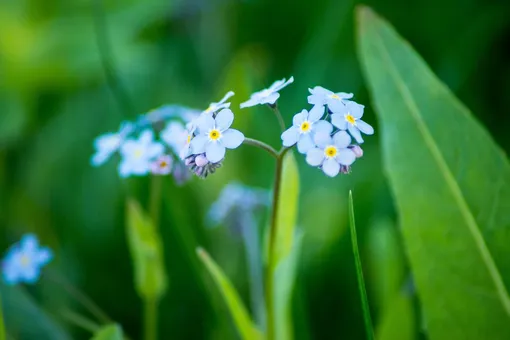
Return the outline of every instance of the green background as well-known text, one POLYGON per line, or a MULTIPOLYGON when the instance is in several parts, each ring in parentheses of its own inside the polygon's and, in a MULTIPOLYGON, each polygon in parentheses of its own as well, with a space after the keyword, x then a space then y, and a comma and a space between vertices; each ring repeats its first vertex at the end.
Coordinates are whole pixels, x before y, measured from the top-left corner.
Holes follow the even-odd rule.
MULTIPOLYGON (((398 230, 393 201, 382 169, 376 122, 355 52, 353 1, 190 0, 174 1, 151 0, 143 1, 21 1, 3 0, 0 4, 0 228, 0 249, 5 249, 27 231, 34 232, 55 251, 55 259, 48 269, 65 277, 92 298, 136 340, 141 334, 142 306, 133 286, 133 271, 124 228, 126 196, 133 195, 146 206, 149 183, 147 178, 118 179, 115 159, 99 169, 89 166, 93 139, 101 133, 115 130, 122 119, 134 120, 139 114, 169 102, 204 109, 231 89, 236 92, 231 105, 236 116, 235 127, 278 148, 280 143, 278 123, 267 108, 237 109, 251 92, 267 87, 275 80, 293 75, 296 82, 282 91, 279 105, 288 125, 294 114, 307 107, 307 88, 320 85, 335 91, 354 92, 356 101, 366 105, 364 120, 376 127, 376 136, 365 138, 365 156, 354 164, 352 174, 331 179, 306 164, 303 157, 298 154, 301 182, 299 226, 305 232, 294 296, 294 319, 296 339, 342 338, 359 340, 365 335, 350 240, 347 233, 347 201, 349 188, 353 191, 360 248, 376 334, 398 313, 400 328, 406 323, 412 330, 409 338, 425 337, 398 230), (396 313, 393 308, 401 307, 402 295, 415 306, 396 313)), ((269 188, 272 182, 274 161, 262 151, 245 146, 228 153, 223 167, 206 181, 195 179, 184 187, 177 187, 170 178, 165 178, 161 227, 169 285, 160 310, 160 332, 165 338, 192 339, 234 339, 238 336, 219 293, 195 255, 195 246, 204 246, 226 272, 248 305, 249 288, 241 237, 224 228, 208 228, 206 218, 208 209, 226 183, 235 179, 247 185, 269 188)), ((510 146, 508 134, 510 95, 510 5, 504 1, 475 1, 435 0, 411 2, 398 0, 365 3, 387 18, 427 61, 431 68, 469 108, 506 151, 510 146)), ((66 323, 62 318, 63 309, 85 312, 57 285, 44 277, 36 287, 24 288, 45 313, 66 327, 75 339, 87 338, 89 334, 66 323)), ((27 311, 11 307, 22 299, 11 295, 5 313, 13 338, 46 339, 22 333, 27 311)))

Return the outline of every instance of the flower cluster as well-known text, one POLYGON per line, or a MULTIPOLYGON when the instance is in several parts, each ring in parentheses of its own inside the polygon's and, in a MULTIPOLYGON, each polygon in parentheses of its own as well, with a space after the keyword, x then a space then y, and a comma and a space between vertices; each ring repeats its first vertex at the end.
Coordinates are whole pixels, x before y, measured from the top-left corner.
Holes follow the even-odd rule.
POLYGON ((341 173, 350 173, 350 167, 356 159, 362 156, 363 152, 359 144, 363 143, 361 133, 369 135, 374 133, 373 128, 362 120, 364 106, 350 100, 354 94, 346 93, 335 93, 317 85, 314 89, 309 89, 308 103, 314 105, 310 111, 303 110, 293 117, 293 125, 281 134, 281 138, 285 147, 290 147, 296 144, 299 152, 306 155, 306 162, 312 166, 319 167, 326 175, 333 177, 341 173), (353 137, 357 144, 352 144, 353 137), (326 118, 324 117, 327 108, 326 118))
POLYGON ((12 285, 20 283, 26 283, 33 284, 39 279, 41 268, 47 264, 53 257, 51 250, 45 247, 40 247, 36 236, 31 234, 27 234, 22 237, 21 242, 12 245, 8 251, 6 256, 2 262, 2 272, 5 283, 12 285))

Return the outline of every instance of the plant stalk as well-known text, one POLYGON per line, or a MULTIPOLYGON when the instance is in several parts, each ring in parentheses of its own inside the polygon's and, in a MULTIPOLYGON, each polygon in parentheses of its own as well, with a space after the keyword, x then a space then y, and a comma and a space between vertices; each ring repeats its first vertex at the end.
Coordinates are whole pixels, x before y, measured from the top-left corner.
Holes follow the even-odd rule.
POLYGON ((273 148, 269 145, 265 143, 255 139, 249 138, 245 138, 243 142, 245 144, 257 147, 267 152, 273 157, 277 159, 278 157, 278 152, 273 148))
POLYGON ((282 132, 283 132, 286 130, 286 126, 283 118, 277 106, 275 104, 274 106, 270 105, 269 106, 273 111, 274 112, 276 117, 278 121, 282 132))
POLYGON ((146 299, 144 302, 144 340, 157 340, 157 301, 154 297, 153 299, 146 299))
POLYGON ((276 164, 274 184, 273 193, 272 208, 269 239, 268 260, 266 272, 266 285, 265 290, 267 314, 267 340, 274 340, 275 335, 274 312, 274 272, 275 270, 274 265, 275 251, 277 232, 277 221, 281 182, 283 159, 285 152, 280 152, 278 155, 276 164))

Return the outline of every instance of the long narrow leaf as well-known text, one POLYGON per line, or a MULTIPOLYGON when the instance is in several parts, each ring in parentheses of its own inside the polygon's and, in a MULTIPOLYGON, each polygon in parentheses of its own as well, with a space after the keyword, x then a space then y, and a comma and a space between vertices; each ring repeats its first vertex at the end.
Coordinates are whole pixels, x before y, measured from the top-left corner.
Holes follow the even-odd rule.
POLYGON ((224 299, 226 303, 241 337, 246 340, 255 340, 262 339, 262 334, 255 327, 241 299, 232 284, 220 268, 204 249, 200 248, 197 248, 197 254, 211 275, 224 299))
POLYGON ((369 306, 366 291, 362 268, 359 252, 357 240, 357 236, 356 232, 354 211, 352 193, 350 190, 349 195, 349 215, 351 236, 353 252, 354 256, 357 275, 358 285, 359 290, 361 298, 364 321, 367 337, 368 340, 374 339, 374 335, 369 306))
POLYGON ((112 324, 103 327, 96 332, 91 340, 123 340, 124 338, 122 330, 117 324, 112 324))

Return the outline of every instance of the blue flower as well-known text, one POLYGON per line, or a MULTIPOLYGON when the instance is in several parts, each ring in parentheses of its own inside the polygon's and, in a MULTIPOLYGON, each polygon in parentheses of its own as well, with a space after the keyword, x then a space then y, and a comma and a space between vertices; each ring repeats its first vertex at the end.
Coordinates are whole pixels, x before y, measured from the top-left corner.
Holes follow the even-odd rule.
POLYGON ((189 153, 189 147, 191 139, 192 139, 194 130, 190 128, 185 128, 183 124, 176 121, 171 121, 166 127, 160 134, 162 140, 173 149, 176 154, 181 158, 185 158, 189 153))
POLYGON ((280 95, 278 92, 279 91, 294 81, 293 76, 288 80, 284 79, 274 82, 269 88, 252 94, 249 100, 241 104, 240 107, 243 108, 250 107, 261 104, 261 105, 266 104, 274 105, 280 95))
POLYGON ((328 121, 320 120, 324 114, 324 105, 315 105, 310 111, 304 110, 293 117, 293 126, 282 133, 281 138, 285 147, 289 147, 297 143, 298 151, 303 154, 315 146, 313 139, 315 133, 320 132, 328 134, 332 133, 333 127, 328 121))
POLYGON ((167 175, 171 173, 173 162, 172 158, 168 155, 163 155, 161 156, 151 163, 151 173, 157 175, 167 175))
POLYGON ((123 122, 120 127, 119 131, 115 133, 110 133, 104 134, 96 138, 94 142, 96 153, 92 156, 91 161, 92 166, 99 166, 103 164, 110 158, 112 154, 116 152, 122 144, 124 140, 128 135, 134 131, 134 125, 129 122, 123 122))
POLYGON ((269 191, 264 189, 249 187, 236 182, 232 182, 225 186, 217 200, 213 204, 208 214, 208 222, 213 225, 224 223, 237 225, 242 223, 248 218, 258 209, 263 208, 268 206, 271 200, 269 191))
POLYGON ((308 103, 314 105, 328 105, 329 110, 333 112, 340 109, 340 106, 344 104, 346 99, 349 99, 353 97, 353 93, 342 93, 344 92, 335 93, 320 86, 317 86, 312 89, 308 90, 312 94, 308 96, 308 103))
POLYGON ((230 103, 226 103, 227 100, 235 94, 233 91, 229 91, 219 102, 214 102, 209 105, 209 107, 202 113, 215 113, 220 110, 225 109, 230 107, 230 103))
POLYGON ((198 134, 191 141, 191 152, 193 155, 205 153, 207 160, 212 163, 217 163, 223 159, 227 148, 234 149, 241 145, 244 140, 244 135, 239 131, 234 129, 230 129, 231 124, 233 123, 234 115, 230 109, 222 109, 214 118, 212 114, 204 114, 197 120, 198 134))
POLYGON ((307 163, 313 166, 317 166, 321 168, 325 174, 331 177, 335 177, 341 170, 341 166, 348 167, 356 160, 356 154, 349 147, 352 138, 344 131, 339 131, 332 137, 328 134, 317 134, 315 140, 317 147, 309 150, 307 153, 306 158, 307 163))
POLYGON ((162 144, 154 141, 153 131, 148 129, 141 132, 138 140, 129 139, 124 142, 120 149, 122 160, 119 166, 119 173, 121 177, 127 177, 131 175, 145 175, 149 173, 152 161, 163 154, 164 148, 162 144))
POLYGON ((334 126, 341 130, 348 130, 354 139, 359 143, 364 143, 360 131, 367 135, 372 135, 374 131, 373 127, 368 124, 360 119, 363 115, 364 106, 352 101, 347 101, 346 103, 338 108, 338 110, 335 110, 331 116, 331 121, 334 126))
POLYGON ((51 250, 45 247, 39 247, 37 237, 32 234, 27 234, 22 237, 20 242, 13 245, 9 249, 5 258, 2 262, 3 278, 6 283, 12 285, 23 282, 31 284, 35 283, 38 279, 40 275, 40 269, 48 263, 53 257, 51 250))

